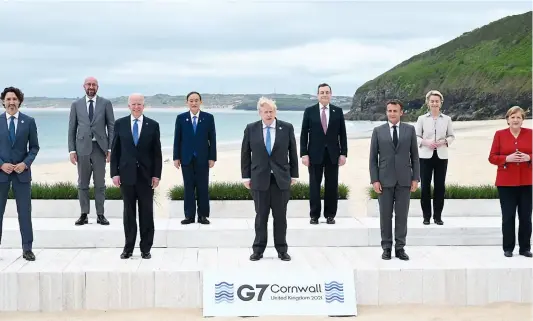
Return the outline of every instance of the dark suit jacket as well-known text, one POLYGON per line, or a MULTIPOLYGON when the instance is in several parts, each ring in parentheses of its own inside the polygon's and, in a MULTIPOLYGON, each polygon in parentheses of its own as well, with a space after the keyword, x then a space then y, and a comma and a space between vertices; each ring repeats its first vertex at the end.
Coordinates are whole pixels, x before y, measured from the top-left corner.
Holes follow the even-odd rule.
POLYGON ((192 122, 189 111, 188 111, 177 116, 175 124, 175 128, 173 154, 173 160, 180 160, 182 165, 188 165, 193 157, 193 153, 196 152, 196 158, 198 162, 207 164, 209 160, 217 161, 216 134, 215 123, 213 115, 204 111, 200 111, 197 123, 196 133, 194 133, 192 122))
POLYGON ((115 123, 115 128, 111 154, 110 167, 110 171, 111 177, 120 176, 121 184, 130 185, 134 185, 137 181, 151 184, 152 177, 161 178, 162 166, 162 155, 160 139, 160 130, 158 122, 143 115, 143 122, 137 146, 134 145, 130 115, 119 119, 115 123))
POLYGON ((251 189, 264 191, 268 189, 270 185, 270 176, 273 171, 277 184, 282 191, 290 188, 291 178, 298 178, 299 176, 297 148, 294 131, 292 124, 276 119, 275 139, 270 156, 268 155, 265 144, 263 132, 263 124, 261 120, 247 125, 243 137, 241 151, 241 170, 242 178, 251 178, 251 189))
POLYGON ((414 126, 401 122, 398 129, 398 144, 395 149, 392 139, 389 122, 374 128, 372 135, 370 148, 369 167, 371 179, 371 183, 379 181, 383 187, 393 187, 397 184, 406 187, 411 186, 412 180, 420 181, 420 168, 416 132, 414 126))
MULTIPOLYGON (((6 114, 5 112, 0 115, 0 166, 5 163, 10 163, 15 165, 21 162, 25 163, 27 167, 20 175, 13 171, 11 175, 17 175, 20 182, 31 182, 31 166, 37 155, 40 149, 38 139, 37 129, 35 119, 27 115, 20 112, 19 113, 18 123, 16 127, 16 137, 14 145, 12 146, 9 136, 6 114)), ((0 182, 7 182, 10 176, 0 169, 0 182)))
POLYGON ((301 130, 300 143, 300 157, 308 155, 310 163, 315 164, 319 164, 323 163, 324 153, 324 149, 327 147, 331 161, 336 164, 340 155, 347 156, 348 151, 346 129, 344 115, 342 109, 331 104, 329 106, 329 120, 326 135, 324 132, 321 123, 319 104, 306 108, 304 113, 301 130))

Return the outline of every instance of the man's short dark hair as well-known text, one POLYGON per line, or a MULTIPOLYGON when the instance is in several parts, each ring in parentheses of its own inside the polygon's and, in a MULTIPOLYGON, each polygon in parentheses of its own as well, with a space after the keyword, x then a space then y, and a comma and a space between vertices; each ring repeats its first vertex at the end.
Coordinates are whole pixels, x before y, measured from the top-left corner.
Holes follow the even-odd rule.
POLYGON ((391 99, 386 102, 386 106, 388 106, 390 104, 394 105, 398 105, 400 106, 400 110, 403 110, 403 103, 398 99, 391 99))
POLYGON ((317 89, 317 93, 319 92, 321 87, 328 87, 331 93, 332 90, 330 85, 326 83, 322 83, 318 85, 317 89))
POLYGON ((200 102, 202 99, 202 98, 199 92, 193 91, 192 91, 188 93, 186 97, 186 100, 188 100, 191 95, 195 94, 199 96, 200 102))
POLYGON ((24 95, 21 90, 15 87, 8 87, 4 89, 0 95, 0 99, 3 101, 4 101, 7 94, 7 93, 11 92, 15 94, 15 95, 18 99, 20 101, 20 105, 22 105, 24 99, 24 95))

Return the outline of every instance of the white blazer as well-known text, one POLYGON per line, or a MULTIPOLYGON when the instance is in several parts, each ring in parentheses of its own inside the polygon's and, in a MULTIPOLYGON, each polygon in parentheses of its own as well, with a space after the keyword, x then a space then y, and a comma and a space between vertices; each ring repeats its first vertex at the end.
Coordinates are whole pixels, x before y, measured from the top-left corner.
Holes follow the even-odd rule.
POLYGON ((448 159, 448 148, 454 140, 455 138, 453 130, 452 121, 450 117, 441 113, 435 120, 428 111, 429 113, 419 116, 415 128, 416 130, 417 140, 419 151, 419 158, 430 159, 433 155, 433 151, 431 148, 422 145, 422 140, 426 140, 437 141, 443 139, 447 140, 447 144, 443 145, 437 148, 437 154, 440 159, 448 159))

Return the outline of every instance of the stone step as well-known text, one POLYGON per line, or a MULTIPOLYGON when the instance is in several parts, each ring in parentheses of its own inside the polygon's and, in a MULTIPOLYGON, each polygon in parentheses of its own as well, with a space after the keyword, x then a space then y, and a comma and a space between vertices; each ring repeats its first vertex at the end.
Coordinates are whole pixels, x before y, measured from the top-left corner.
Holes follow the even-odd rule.
MULTIPOLYGON (((184 248, 195 247, 250 247, 254 238, 254 219, 235 218, 231 219, 213 218, 210 225, 193 224, 187 225, 180 225, 181 219, 155 219, 155 228, 154 247, 184 248)), ((338 218, 335 225, 325 224, 325 220, 320 220, 320 225, 310 225, 307 218, 288 218, 287 243, 291 247, 336 246, 380 246, 380 218, 370 217, 360 218, 338 218)), ((501 232, 501 219, 496 217, 449 217, 443 226, 432 224, 428 226, 423 225, 420 218, 408 218, 408 228, 407 245, 500 245, 502 241, 501 232)), ((110 226, 100 226, 93 219, 89 225, 75 226, 72 219, 60 218, 37 218, 33 220, 34 238, 33 248, 80 248, 103 247, 124 247, 124 233, 121 219, 110 219, 110 226)), ((6 218, 3 225, 2 248, 21 248, 21 241, 18 220, 14 218, 6 218)), ((272 218, 269 218, 269 244, 273 244, 272 229, 272 218)))
MULTIPOLYGON (((70 218, 75 221, 81 214, 79 200, 32 200, 32 218, 70 218)), ((210 217, 217 218, 255 218, 255 210, 253 201, 249 200, 239 201, 230 200, 226 201, 210 201, 210 217)), ((287 213, 288 217, 301 218, 309 218, 309 200, 291 200, 288 205, 287 213)), ((104 210, 107 218, 123 218, 123 204, 122 200, 106 200, 104 204, 104 210)), ((184 219, 183 201, 169 201, 169 217, 184 219)), ((354 208, 350 209, 350 205, 347 200, 339 200, 338 204, 337 217, 354 217, 354 208)), ((7 203, 4 217, 17 217, 16 201, 10 199, 7 203)), ((96 213, 94 200, 91 200, 89 217, 96 218, 96 213)), ((155 208, 159 205, 154 204, 155 208)))
MULTIPOLYGON (((444 205, 442 215, 442 219, 444 220, 449 217, 475 217, 494 216, 501 217, 501 211, 499 199, 446 199, 444 205)), ((422 217, 422 213, 420 199, 410 199, 409 217, 422 217)), ((367 216, 372 217, 379 217, 379 204, 377 199, 371 199, 367 201, 367 216)))
POLYGON ((410 246, 407 250, 411 261, 401 261, 395 258, 389 261, 381 261, 381 249, 374 247, 346 248, 332 247, 290 248, 292 262, 279 261, 273 248, 267 248, 264 259, 256 262, 249 261, 250 248, 220 248, 152 249, 152 260, 141 260, 137 251, 128 261, 119 259, 121 249, 53 249, 35 250, 36 261, 28 262, 21 258, 20 250, 0 249, 0 311, 54 311, 95 309, 100 310, 153 308, 202 308, 203 271, 207 269, 251 270, 268 272, 277 271, 303 271, 307 269, 333 271, 338 268, 353 270, 357 301, 361 305, 401 305, 418 304, 460 306, 482 305, 503 302, 533 303, 532 292, 533 267, 531 259, 520 256, 505 258, 499 246, 427 247, 410 246))

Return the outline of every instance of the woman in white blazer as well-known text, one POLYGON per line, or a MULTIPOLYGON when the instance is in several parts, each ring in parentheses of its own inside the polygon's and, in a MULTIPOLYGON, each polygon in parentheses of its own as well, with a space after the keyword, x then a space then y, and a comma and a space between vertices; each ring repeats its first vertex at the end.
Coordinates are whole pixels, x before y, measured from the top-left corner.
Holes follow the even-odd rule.
POLYGON ((435 223, 439 225, 444 225, 441 216, 444 205, 445 186, 445 182, 448 160, 448 148, 455 138, 453 131, 452 121, 450 117, 442 113, 440 109, 444 100, 442 94, 436 90, 431 90, 426 95, 426 104, 429 108, 429 112, 423 115, 419 116, 416 125, 416 131, 419 150, 421 181, 421 206, 423 214, 423 224, 428 225, 432 216, 431 199, 431 185, 432 177, 434 174, 433 218, 435 223))

